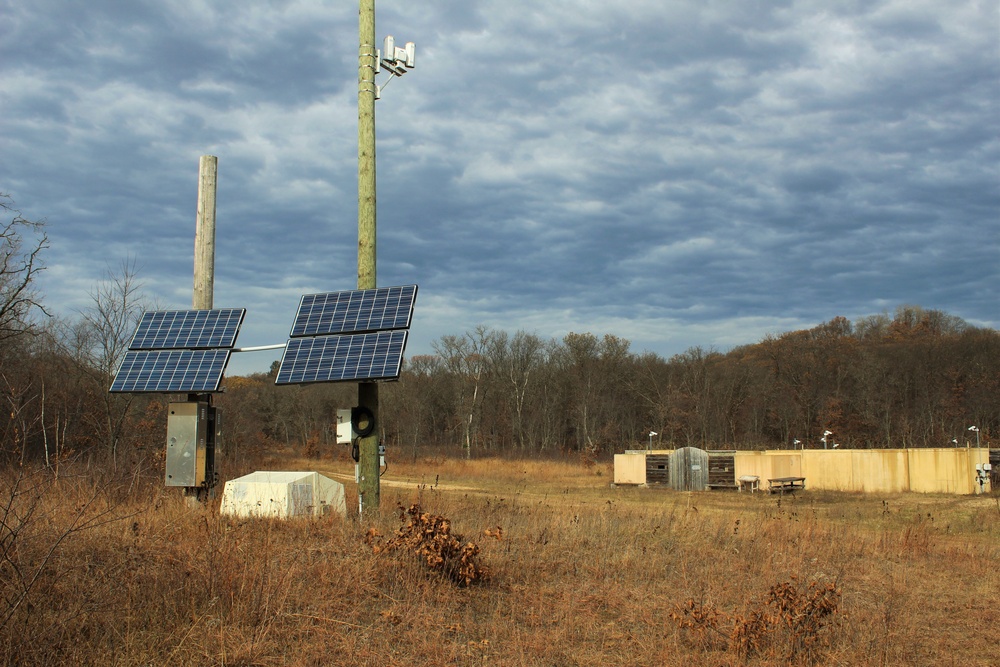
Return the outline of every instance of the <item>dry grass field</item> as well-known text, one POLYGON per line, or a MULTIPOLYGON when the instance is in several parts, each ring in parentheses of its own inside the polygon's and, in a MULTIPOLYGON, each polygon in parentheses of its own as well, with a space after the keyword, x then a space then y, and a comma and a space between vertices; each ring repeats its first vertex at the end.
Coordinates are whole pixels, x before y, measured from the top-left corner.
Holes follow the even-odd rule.
MULTIPOLYGON (((803 493, 786 497, 730 492, 682 493, 654 489, 612 488, 610 464, 424 459, 392 466, 383 479, 381 516, 371 520, 234 520, 218 516, 218 503, 191 511, 175 491, 128 479, 102 484, 85 475, 52 477, 19 469, 3 473, 0 548, 0 659, 7 665, 778 665, 1000 665, 1000 576, 1000 502, 994 497, 803 493), (448 566, 435 568, 434 552, 411 533, 400 549, 385 548, 404 523, 399 510, 416 504, 431 517, 446 517, 452 535, 479 547, 465 555, 477 569, 469 585, 448 566)), ((348 460, 271 460, 270 469, 317 470, 346 482, 349 510, 355 508, 352 464, 348 460)), ((423 538, 441 538, 442 524, 429 522, 423 538)))

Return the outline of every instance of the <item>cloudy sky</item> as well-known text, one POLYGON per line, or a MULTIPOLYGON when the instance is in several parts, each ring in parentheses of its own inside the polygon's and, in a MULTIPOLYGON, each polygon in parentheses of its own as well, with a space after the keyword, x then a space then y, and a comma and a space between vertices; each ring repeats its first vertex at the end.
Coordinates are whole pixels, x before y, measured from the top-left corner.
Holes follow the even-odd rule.
MULTIPOLYGON (((978 326, 1000 328, 1000 11, 995 0, 739 0, 550 0, 378 0, 376 34, 417 43, 416 69, 386 86, 378 103, 378 285, 420 285, 408 354, 430 353, 433 340, 481 325, 560 338, 570 331, 617 335, 632 340, 632 349, 670 356, 696 345, 720 350, 843 315, 852 319, 913 304, 945 311, 978 326)), ((357 271, 357 94, 358 10, 357 2, 209 0, 0 0, 0 186, 26 218, 45 221, 51 244, 41 285, 51 311, 71 318, 106 271, 133 258, 148 296, 168 308, 190 308, 199 156, 219 157, 215 306, 248 308, 239 346, 284 343, 300 294, 355 288, 357 271)), ((265 370, 280 352, 235 354, 229 373, 265 370)))

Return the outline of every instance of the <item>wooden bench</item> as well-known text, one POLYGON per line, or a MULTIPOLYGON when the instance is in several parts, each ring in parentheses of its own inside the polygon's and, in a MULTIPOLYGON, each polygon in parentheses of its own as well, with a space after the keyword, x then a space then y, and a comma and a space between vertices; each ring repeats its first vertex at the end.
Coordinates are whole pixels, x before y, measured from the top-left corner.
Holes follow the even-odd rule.
POLYGON ((783 477, 768 480, 768 489, 770 493, 778 493, 782 494, 787 492, 790 493, 797 490, 801 490, 805 488, 805 477, 783 477))
POLYGON ((738 478, 739 491, 749 490, 752 493, 759 489, 760 478, 756 475, 743 475, 738 478))

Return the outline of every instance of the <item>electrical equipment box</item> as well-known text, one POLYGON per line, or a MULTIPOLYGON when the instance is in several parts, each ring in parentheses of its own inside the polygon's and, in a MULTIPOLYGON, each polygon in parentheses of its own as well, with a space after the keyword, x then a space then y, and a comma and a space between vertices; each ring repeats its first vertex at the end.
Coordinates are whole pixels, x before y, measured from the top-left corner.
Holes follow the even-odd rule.
POLYGON ((336 416, 337 422, 337 444, 352 444, 355 439, 370 436, 375 429, 374 417, 370 409, 363 407, 356 407, 348 409, 339 409, 336 416))
POLYGON ((336 440, 337 444, 350 444, 355 436, 351 422, 352 409, 338 409, 336 417, 337 419, 336 430, 336 440))
POLYGON ((205 483, 208 474, 214 474, 214 471, 208 471, 206 466, 211 424, 212 445, 214 449, 215 419, 209 419, 210 407, 207 402, 189 402, 170 402, 167 423, 167 440, 165 485, 169 487, 199 487, 205 483))

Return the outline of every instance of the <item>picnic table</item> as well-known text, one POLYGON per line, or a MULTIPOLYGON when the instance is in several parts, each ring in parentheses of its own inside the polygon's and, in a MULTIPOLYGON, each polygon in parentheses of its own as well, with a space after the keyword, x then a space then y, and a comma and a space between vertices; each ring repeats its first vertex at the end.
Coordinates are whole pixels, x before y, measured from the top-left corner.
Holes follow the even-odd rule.
POLYGON ((782 477, 768 480, 768 489, 770 493, 778 493, 782 494, 786 492, 790 493, 805 488, 805 477, 782 477))

